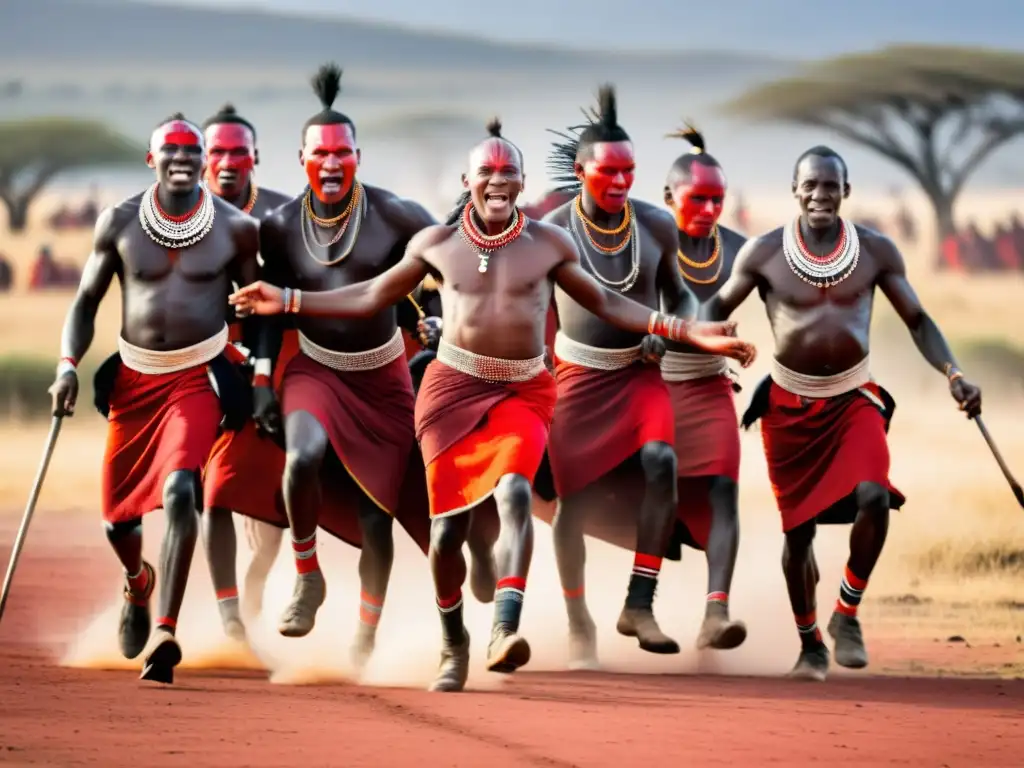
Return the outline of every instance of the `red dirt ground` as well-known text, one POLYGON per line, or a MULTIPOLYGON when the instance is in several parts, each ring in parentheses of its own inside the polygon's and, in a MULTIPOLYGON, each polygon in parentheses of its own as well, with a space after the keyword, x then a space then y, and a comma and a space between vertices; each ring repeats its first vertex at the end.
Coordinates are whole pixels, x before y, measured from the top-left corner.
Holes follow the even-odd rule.
MULTIPOLYGON (((111 554, 94 545, 73 546, 89 522, 76 517, 48 522, 43 514, 35 521, 0 631, 0 763, 10 765, 159 767, 329 765, 364 766, 594 766, 657 763, 681 759, 689 766, 835 765, 866 766, 1020 766, 1024 757, 1024 681, 837 676, 822 686, 776 679, 639 675, 520 673, 502 691, 443 695, 414 690, 337 685, 301 686, 270 685, 260 673, 184 670, 170 689, 138 681, 133 673, 62 669, 38 640, 41 630, 73 631, 76 621, 95 612, 110 596, 89 586, 118 578, 111 554)), ((4 566, 13 540, 13 522, 0 523, 4 566)))

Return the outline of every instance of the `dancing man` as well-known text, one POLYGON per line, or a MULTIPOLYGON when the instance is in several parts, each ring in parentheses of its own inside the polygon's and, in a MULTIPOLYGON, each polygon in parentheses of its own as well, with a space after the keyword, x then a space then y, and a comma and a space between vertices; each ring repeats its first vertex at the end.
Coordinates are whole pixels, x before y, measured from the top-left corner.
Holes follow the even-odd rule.
MULTIPOLYGON (((683 543, 706 552, 708 575, 705 615, 697 640, 697 648, 731 649, 741 645, 747 632, 744 622, 730 620, 728 601, 739 544, 738 487, 740 444, 733 390, 739 388, 730 377, 725 357, 702 354, 684 344, 669 342, 660 368, 671 398, 675 417, 675 449, 677 460, 678 515, 670 551, 680 551, 683 543)), ((669 169, 664 191, 665 204, 673 211, 677 232, 676 253, 678 270, 702 305, 707 302, 728 279, 738 252, 747 239, 719 223, 728 184, 719 162, 706 152, 703 135, 690 126, 668 136, 687 140, 693 148, 677 158, 669 169)))
MULTIPOLYGON (((254 617, 260 613, 265 583, 280 547, 283 529, 262 520, 273 519, 285 520, 277 486, 285 464, 280 435, 277 400, 268 362, 260 360, 248 371, 252 376, 255 411, 275 432, 266 434, 251 420, 240 432, 224 431, 215 445, 203 477, 204 496, 203 537, 221 619, 226 635, 237 640, 246 639, 242 616, 254 617), (232 510, 260 510, 242 517, 252 556, 244 580, 244 610, 240 610, 236 570, 237 547, 232 510)), ((206 145, 206 183, 211 192, 258 220, 271 211, 291 198, 274 190, 258 186, 253 176, 259 157, 254 126, 227 103, 202 124, 206 145)), ((249 322, 232 324, 230 340, 241 348, 247 359, 255 348, 257 323, 249 322)), ((293 344, 285 344, 275 364, 278 371, 294 351, 293 344)))
POLYGON ((324 292, 306 292, 260 283, 242 289, 230 299, 243 311, 261 314, 289 313, 315 317, 369 318, 397 302, 431 273, 438 280, 446 319, 436 361, 427 368, 416 406, 417 435, 423 450, 432 521, 430 558, 443 630, 443 646, 439 673, 432 690, 461 691, 468 676, 469 638, 462 620, 462 587, 467 572, 462 552, 473 514, 484 500, 494 497, 501 526, 494 619, 487 664, 490 671, 509 673, 529 662, 531 648, 518 631, 533 545, 531 510, 533 478, 542 459, 555 403, 555 384, 544 364, 544 331, 553 282, 593 313, 636 334, 651 333, 675 339, 687 339, 709 353, 727 354, 748 365, 755 355, 752 346, 731 336, 733 324, 698 325, 648 308, 602 286, 582 268, 573 242, 561 228, 526 219, 515 206, 523 185, 522 152, 502 136, 497 120, 489 125, 489 136, 472 150, 463 183, 466 191, 448 223, 424 230, 410 242, 403 261, 374 279, 324 292))
MULTIPOLYGON (((407 298, 405 294, 367 316, 297 318, 299 350, 282 373, 282 404, 287 455, 283 478, 283 497, 291 530, 297 573, 293 596, 280 621, 279 632, 288 637, 303 637, 313 629, 316 613, 326 596, 326 585, 317 556, 317 525, 362 548, 359 567, 361 585, 359 630, 353 647, 353 663, 362 667, 372 651, 393 562, 392 520, 395 515, 426 552, 429 526, 421 472, 408 471, 415 448, 414 397, 402 333, 396 323, 395 304, 407 298), (406 494, 408 480, 421 486, 422 495, 406 494), (335 508, 328 518, 321 514, 321 501, 335 508)), ((304 124, 300 156, 309 184, 302 194, 271 212, 261 223, 260 245, 266 279, 301 291, 328 291, 380 274, 400 261, 411 237, 435 221, 421 206, 357 179, 360 157, 353 120, 331 108, 340 90, 341 69, 332 64, 321 67, 312 82, 323 109, 304 124)), ((273 360, 280 345, 281 324, 265 323, 258 359, 273 360)))
MULTIPOLYGON (((679 653, 679 645, 661 631, 653 614, 653 600, 676 509, 676 465, 672 405, 657 364, 665 349, 662 340, 647 334, 646 329, 624 328, 594 313, 560 286, 554 293, 560 327, 553 343, 558 397, 548 453, 558 503, 552 526, 558 567, 569 618, 571 668, 591 668, 597 665, 596 629, 585 602, 585 533, 589 518, 613 516, 612 520, 595 520, 591 524, 599 530, 614 529, 624 509, 608 503, 608 491, 625 483, 642 484, 637 515, 628 515, 633 532, 634 563, 617 629, 623 635, 637 638, 640 648, 653 653, 679 653)), ((671 314, 688 318, 696 313, 697 304, 676 267, 677 233, 670 214, 660 208, 629 198, 636 166, 630 135, 618 124, 614 89, 606 85, 599 90, 598 107, 590 124, 559 135, 565 142, 556 144, 548 165, 574 197, 544 217, 546 221, 568 230, 581 256, 581 267, 605 288, 629 297, 653 310, 661 305, 671 314)))
POLYGON ((820 575, 812 547, 817 524, 851 524, 850 553, 829 628, 838 665, 860 669, 869 663, 857 610, 886 538, 891 509, 899 509, 906 499, 889 481, 890 456, 886 436, 895 402, 871 377, 869 352, 870 320, 875 288, 880 289, 905 323, 924 359, 947 378, 951 394, 969 418, 981 413, 981 391, 965 379, 938 327, 922 306, 908 280, 903 258, 890 239, 840 217, 840 207, 851 191, 846 163, 834 150, 818 145, 797 158, 791 189, 801 212, 791 223, 746 243, 737 257, 731 277, 705 307, 706 317, 726 319, 755 289, 762 295, 776 341, 771 373, 759 385, 741 422, 746 428, 760 418, 763 447, 785 534, 783 570, 802 648, 792 674, 804 679, 825 680, 830 657, 817 624, 815 592, 820 575))
POLYGON ((103 514, 108 538, 125 570, 126 581, 119 629, 121 650, 126 658, 136 658, 146 647, 151 628, 149 601, 156 584, 156 570, 142 558, 142 516, 163 507, 168 521, 161 554, 158 617, 141 678, 170 684, 182 653, 174 634, 197 537, 200 474, 216 438, 222 417, 228 430, 241 428, 252 410, 242 380, 228 358, 227 296, 231 282, 246 284, 257 276, 258 227, 256 222, 210 192, 200 183, 205 151, 202 130, 178 114, 161 123, 151 135, 146 163, 156 171, 156 182, 145 191, 104 211, 96 223, 93 248, 64 325, 61 357, 52 391, 55 416, 73 415, 79 390, 76 368, 92 343, 98 308, 116 275, 122 291, 122 325, 117 352, 96 373, 96 407, 108 418, 109 430, 103 465, 103 514))

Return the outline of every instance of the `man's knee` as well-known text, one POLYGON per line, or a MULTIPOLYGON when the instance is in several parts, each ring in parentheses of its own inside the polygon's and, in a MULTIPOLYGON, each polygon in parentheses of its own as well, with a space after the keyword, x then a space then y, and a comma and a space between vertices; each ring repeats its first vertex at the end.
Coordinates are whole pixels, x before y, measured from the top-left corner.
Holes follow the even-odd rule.
POLYGON ((288 446, 286 454, 286 468, 287 472, 301 476, 314 476, 318 474, 323 461, 326 450, 326 444, 314 440, 310 440, 288 446))
POLYGON ((723 476, 715 476, 710 479, 709 494, 713 515, 716 521, 738 521, 738 485, 732 478, 723 476))
POLYGON ((495 500, 498 506, 499 514, 502 518, 510 518, 518 523, 529 519, 532 500, 532 490, 529 480, 522 475, 510 474, 501 477, 495 490, 495 500))
POLYGON ((107 538, 112 543, 120 541, 130 536, 141 536, 142 532, 142 517, 131 520, 112 523, 105 523, 104 527, 107 538))
POLYGON ((168 516, 169 523, 176 524, 187 522, 194 523, 197 510, 198 482, 195 473, 181 470, 173 472, 167 477, 163 489, 163 498, 165 512, 168 516))
POLYGON ((437 554, 444 556, 453 554, 460 551, 466 540, 468 525, 468 513, 453 517, 436 518, 432 520, 430 534, 430 549, 437 554))
POLYGON ((392 516, 374 504, 361 504, 359 512, 359 520, 364 539, 375 542, 390 541, 392 536, 393 520, 392 516))
POLYGON ((650 484, 667 485, 675 483, 677 468, 677 459, 674 448, 669 444, 662 442, 651 442, 646 444, 641 448, 640 455, 641 463, 646 480, 650 484))
POLYGON ((813 542, 816 534, 816 521, 811 520, 785 533, 785 541, 783 553, 783 566, 804 564, 811 555, 813 542))
POLYGON ((858 509, 866 512, 877 513, 887 513, 889 509, 890 496, 887 488, 874 482, 862 482, 856 487, 855 496, 858 509))

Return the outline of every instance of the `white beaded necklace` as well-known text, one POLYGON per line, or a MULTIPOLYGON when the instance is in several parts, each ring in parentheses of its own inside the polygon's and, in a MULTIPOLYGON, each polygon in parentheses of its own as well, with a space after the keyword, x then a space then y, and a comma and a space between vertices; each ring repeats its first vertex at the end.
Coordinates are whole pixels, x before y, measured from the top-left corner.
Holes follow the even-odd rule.
MULTIPOLYGON (((578 221, 578 216, 574 211, 569 213, 571 230, 577 242, 582 255, 596 280, 609 288, 615 289, 622 293, 628 292, 636 283, 640 273, 640 266, 639 237, 636 227, 635 211, 631 205, 630 216, 630 223, 631 267, 629 273, 621 280, 615 281, 605 278, 597 271, 596 267, 591 259, 585 238, 578 228, 586 224, 578 221)), ((608 256, 618 255, 626 248, 625 242, 622 247, 608 256)))
POLYGON ((833 255, 825 258, 818 257, 808 251, 799 232, 800 218, 798 217, 783 229, 783 253, 790 268, 802 281, 819 288, 826 288, 837 285, 847 279, 856 269, 859 259, 859 237, 855 226, 846 219, 840 218, 840 243, 833 255))
POLYGON ((185 249, 198 243, 212 230, 215 216, 215 208, 212 195, 204 184, 200 184, 201 201, 198 210, 186 220, 180 222, 169 220, 160 211, 156 198, 158 183, 155 183, 143 193, 139 208, 139 219, 143 230, 154 242, 164 248, 175 250, 185 249))

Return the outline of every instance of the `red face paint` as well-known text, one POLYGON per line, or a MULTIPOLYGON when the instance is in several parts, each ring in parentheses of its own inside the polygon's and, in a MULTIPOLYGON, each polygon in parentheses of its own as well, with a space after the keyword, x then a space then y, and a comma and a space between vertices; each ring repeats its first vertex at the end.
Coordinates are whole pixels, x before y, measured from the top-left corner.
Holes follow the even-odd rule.
POLYGON ((523 181, 521 162, 518 152, 506 141, 496 138, 490 138, 478 145, 470 154, 469 163, 470 172, 467 179, 473 203, 479 217, 486 222, 503 225, 511 217, 517 199, 522 189, 523 181))
POLYGON ((306 172, 308 183, 316 196, 322 203, 333 204, 342 201, 352 189, 359 163, 354 133, 351 126, 347 124, 313 125, 307 129, 302 154, 302 159, 306 172))
POLYGON ((174 120, 159 127, 151 134, 149 151, 152 155, 162 150, 166 151, 171 148, 184 147, 197 147, 202 148, 204 144, 203 136, 196 127, 186 121, 174 120))
POLYGON ((212 192, 220 196, 234 197, 246 188, 255 164, 255 146, 253 134, 245 125, 227 123, 210 125, 206 130, 207 160, 206 181, 212 192))
POLYGON ((601 209, 608 213, 618 213, 624 209, 634 180, 635 168, 635 159, 631 141, 594 143, 592 157, 583 164, 583 184, 588 194, 601 209))
POLYGON ((710 235, 722 212, 727 185, 724 173, 719 167, 705 165, 695 162, 690 167, 689 178, 682 181, 672 189, 673 210, 678 229, 695 238, 704 238, 710 235))

